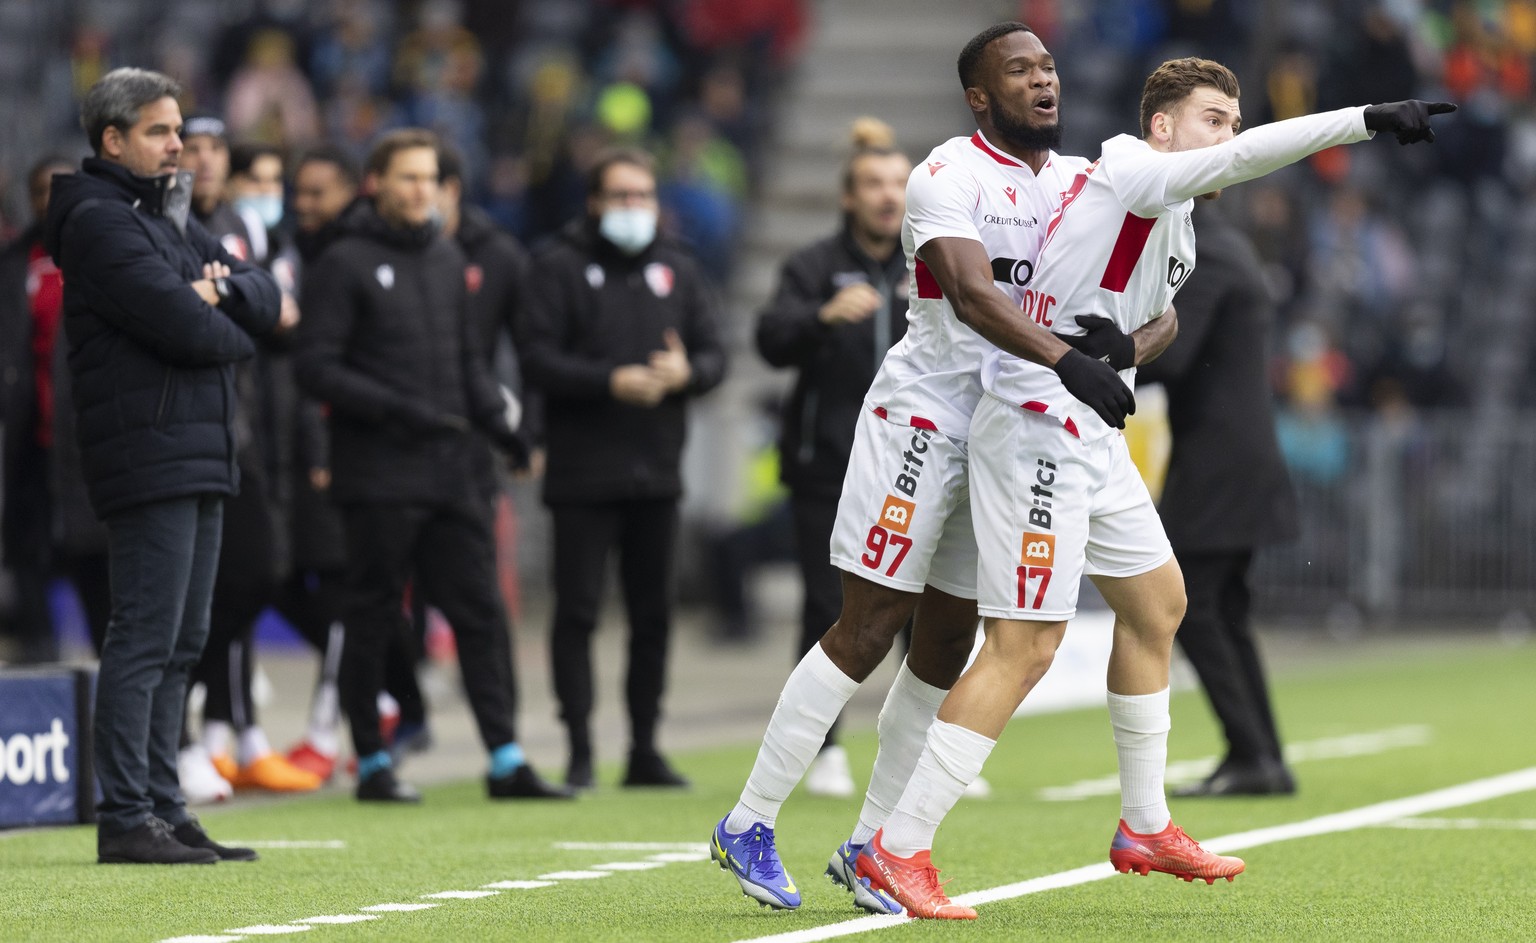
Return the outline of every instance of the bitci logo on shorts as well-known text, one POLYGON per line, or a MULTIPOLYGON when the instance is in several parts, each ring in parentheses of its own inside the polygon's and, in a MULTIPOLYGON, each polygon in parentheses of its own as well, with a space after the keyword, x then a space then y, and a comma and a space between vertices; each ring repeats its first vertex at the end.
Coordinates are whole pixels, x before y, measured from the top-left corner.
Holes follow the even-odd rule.
POLYGON ((891 530, 903 534, 908 532, 915 506, 913 502, 903 500, 892 495, 888 495, 879 517, 879 524, 891 530))
POLYGON ((1053 567, 1055 535, 1025 532, 1022 536, 1021 563, 1026 566, 1053 567))

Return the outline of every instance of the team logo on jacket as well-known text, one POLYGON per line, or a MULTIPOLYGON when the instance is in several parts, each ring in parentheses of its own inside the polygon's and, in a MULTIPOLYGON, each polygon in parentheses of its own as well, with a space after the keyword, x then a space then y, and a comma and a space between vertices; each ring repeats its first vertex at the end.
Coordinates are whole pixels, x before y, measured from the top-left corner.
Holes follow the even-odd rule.
POLYGON ((585 276, 590 287, 594 290, 599 290, 605 285, 605 274, 603 268, 595 262, 587 266, 585 270, 585 276))
POLYGON ((395 273, 393 267, 387 263, 379 265, 375 272, 376 278, 381 286, 387 290, 391 289, 395 280, 395 273))
POLYGON ((671 267, 662 263, 654 262, 647 265, 644 270, 644 276, 647 284, 658 298, 666 298, 671 294, 675 280, 675 273, 671 267))
POLYGON ((219 240, 224 249, 232 256, 241 261, 247 261, 250 257, 250 251, 245 239, 237 234, 232 233, 222 236, 219 240))
POLYGON ((484 272, 481 266, 473 264, 466 266, 465 273, 466 288, 470 295, 474 295, 478 294, 483 286, 484 276, 484 272))

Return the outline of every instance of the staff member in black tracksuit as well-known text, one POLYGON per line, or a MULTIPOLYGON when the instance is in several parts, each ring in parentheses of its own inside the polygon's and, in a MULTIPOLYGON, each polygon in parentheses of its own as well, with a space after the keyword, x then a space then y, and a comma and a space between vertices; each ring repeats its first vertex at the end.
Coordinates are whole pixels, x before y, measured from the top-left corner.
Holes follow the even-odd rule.
POLYGON ((658 201, 651 158, 638 150, 616 150, 601 157, 588 178, 588 214, 568 227, 533 260, 520 348, 527 381, 543 393, 547 464, 543 498, 553 512, 555 604, 551 642, 555 687, 571 744, 567 784, 584 789, 593 785, 590 716, 594 700, 590 653, 607 557, 617 546, 630 632, 626 694, 631 726, 631 747, 624 785, 686 786, 687 782, 664 761, 655 744, 671 623, 671 582, 687 399, 713 389, 722 379, 726 360, 718 337, 716 296, 693 256, 670 240, 657 237, 658 201))
MULTIPOLYGON (((841 201, 844 224, 840 232, 802 248, 784 262, 777 293, 759 315, 756 336, 758 350, 772 366, 799 370, 785 413, 780 445, 781 478, 788 487, 804 591, 798 656, 811 649, 837 618, 841 608, 841 579, 828 556, 836 510, 864 397, 888 349, 905 334, 907 305, 906 263, 900 239, 910 161, 895 148, 885 125, 865 118, 854 129, 854 153, 844 170, 841 201)), ((807 789, 814 794, 851 795, 854 789, 843 750, 835 745, 835 726, 807 776, 807 789)))
POLYGON ((385 135, 370 154, 367 170, 375 197, 355 203, 341 219, 344 235, 321 256, 302 290, 298 362, 299 382, 330 406, 333 498, 344 512, 350 564, 340 687, 359 761, 357 797, 364 800, 419 801, 416 790, 396 780, 379 726, 376 697, 383 684, 385 652, 391 633, 400 631, 404 587, 412 577, 444 612, 457 637, 462 675, 490 763, 487 788, 493 798, 568 796, 540 780, 522 756, 514 728, 515 689, 505 612, 496 588, 493 540, 483 491, 472 478, 473 461, 483 443, 471 430, 476 428, 516 460, 527 454, 506 421, 504 401, 474 348, 465 287, 463 255, 433 221, 438 177, 438 140, 429 131, 406 129, 385 135))
POLYGON ((209 606, 221 539, 222 501, 237 490, 234 364, 254 355, 252 335, 269 332, 278 320, 278 290, 270 275, 232 257, 189 215, 191 174, 177 174, 181 146, 180 86, 164 75, 137 69, 114 69, 85 95, 81 119, 97 156, 84 160, 80 174, 54 177, 44 244, 63 272, 65 322, 83 467, 92 505, 108 527, 112 614, 101 656, 95 714, 95 753, 102 794, 98 809, 98 860, 105 862, 214 862, 223 857, 255 858, 248 849, 226 849, 211 842, 187 810, 176 780, 176 753, 188 670, 197 661, 208 631, 209 606))
POLYGON ((1295 783, 1284 763, 1261 662, 1249 620, 1249 573, 1255 547, 1296 536, 1295 499, 1277 442, 1267 368, 1266 337, 1274 311, 1252 243, 1212 205, 1197 200, 1194 223, 1200 242, 1200 263, 1178 294, 1179 335, 1158 360, 1139 368, 1138 381, 1166 384, 1173 448, 1159 512, 1185 578, 1188 607, 1176 637, 1202 683, 1228 742, 1227 756, 1207 779, 1175 791, 1182 796, 1294 793, 1295 783))

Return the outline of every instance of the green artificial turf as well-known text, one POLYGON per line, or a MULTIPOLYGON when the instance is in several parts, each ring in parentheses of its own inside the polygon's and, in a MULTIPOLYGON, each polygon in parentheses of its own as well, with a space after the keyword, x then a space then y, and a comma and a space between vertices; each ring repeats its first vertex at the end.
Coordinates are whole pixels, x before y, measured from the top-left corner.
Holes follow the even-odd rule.
MULTIPOLYGON (((473 899, 426 901, 421 896, 603 864, 646 861, 659 850, 568 850, 560 842, 688 843, 701 852, 715 821, 732 807, 757 746, 746 744, 677 757, 696 787, 686 794, 627 791, 608 785, 574 803, 489 802, 477 781, 429 789, 421 807, 360 806, 342 792, 209 812, 204 822, 217 839, 343 841, 343 849, 263 849, 260 863, 174 868, 96 866, 90 827, 0 836, 0 940, 155 941, 346 913, 380 903, 434 902, 439 906, 350 925, 316 926, 300 936, 318 942, 412 940, 730 941, 816 928, 863 916, 821 875, 827 858, 852 827, 860 801, 793 796, 779 819, 779 847, 806 900, 797 913, 769 913, 741 896, 733 879, 702 859, 473 899)), ((1239 851, 1249 868, 1234 884, 1187 884, 1165 875, 1113 877, 983 905, 975 924, 914 923, 871 931, 850 939, 1081 940, 1478 940, 1536 938, 1536 832, 1513 826, 1536 819, 1536 792, 1528 791, 1423 816, 1481 820, 1490 826, 1456 831, 1375 827, 1283 841, 1239 851)), ((1501 647, 1479 640, 1389 651, 1375 645, 1280 676, 1274 693, 1286 740, 1295 743, 1419 725, 1427 742, 1362 755, 1298 762, 1299 795, 1280 799, 1173 800, 1174 818, 1198 839, 1300 821, 1536 766, 1536 645, 1501 647)), ((955 896, 1105 861, 1118 810, 1117 795, 1045 802, 1039 790, 1114 774, 1115 755, 1102 709, 1016 719, 986 767, 993 798, 963 801, 939 832, 934 855, 955 896)), ((1220 738, 1199 693, 1175 696, 1171 761, 1216 754, 1220 738)), ((871 732, 844 737, 856 772, 867 771, 876 745, 871 732)))

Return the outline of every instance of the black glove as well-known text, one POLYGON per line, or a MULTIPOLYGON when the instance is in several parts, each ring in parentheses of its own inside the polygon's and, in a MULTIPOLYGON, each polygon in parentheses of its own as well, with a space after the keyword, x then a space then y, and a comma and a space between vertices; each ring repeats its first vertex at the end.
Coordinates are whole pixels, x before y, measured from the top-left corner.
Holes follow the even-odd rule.
POLYGON ((1123 429, 1125 416, 1135 412, 1134 396, 1116 372, 1106 363, 1092 358, 1078 350, 1072 348, 1051 368, 1057 373, 1068 392, 1094 410, 1106 424, 1123 429))
POLYGON ((512 471, 520 471, 528 468, 530 459, 530 450, 526 442, 515 432, 508 429, 498 431, 490 436, 496 447, 504 456, 509 467, 512 471))
POLYGON ((1094 359, 1104 361, 1117 371, 1135 366, 1135 342, 1131 336, 1121 332, 1111 319, 1095 315, 1081 315, 1074 318, 1075 322, 1086 330, 1086 334, 1076 335, 1058 334, 1054 335, 1075 349, 1094 359))
POLYGON ((1432 143, 1436 138, 1430 122, 1430 115, 1455 113, 1457 105, 1446 102, 1428 102, 1417 100, 1408 100, 1399 102, 1366 106, 1364 113, 1364 122, 1367 130, 1394 133, 1401 145, 1423 141, 1432 143))

